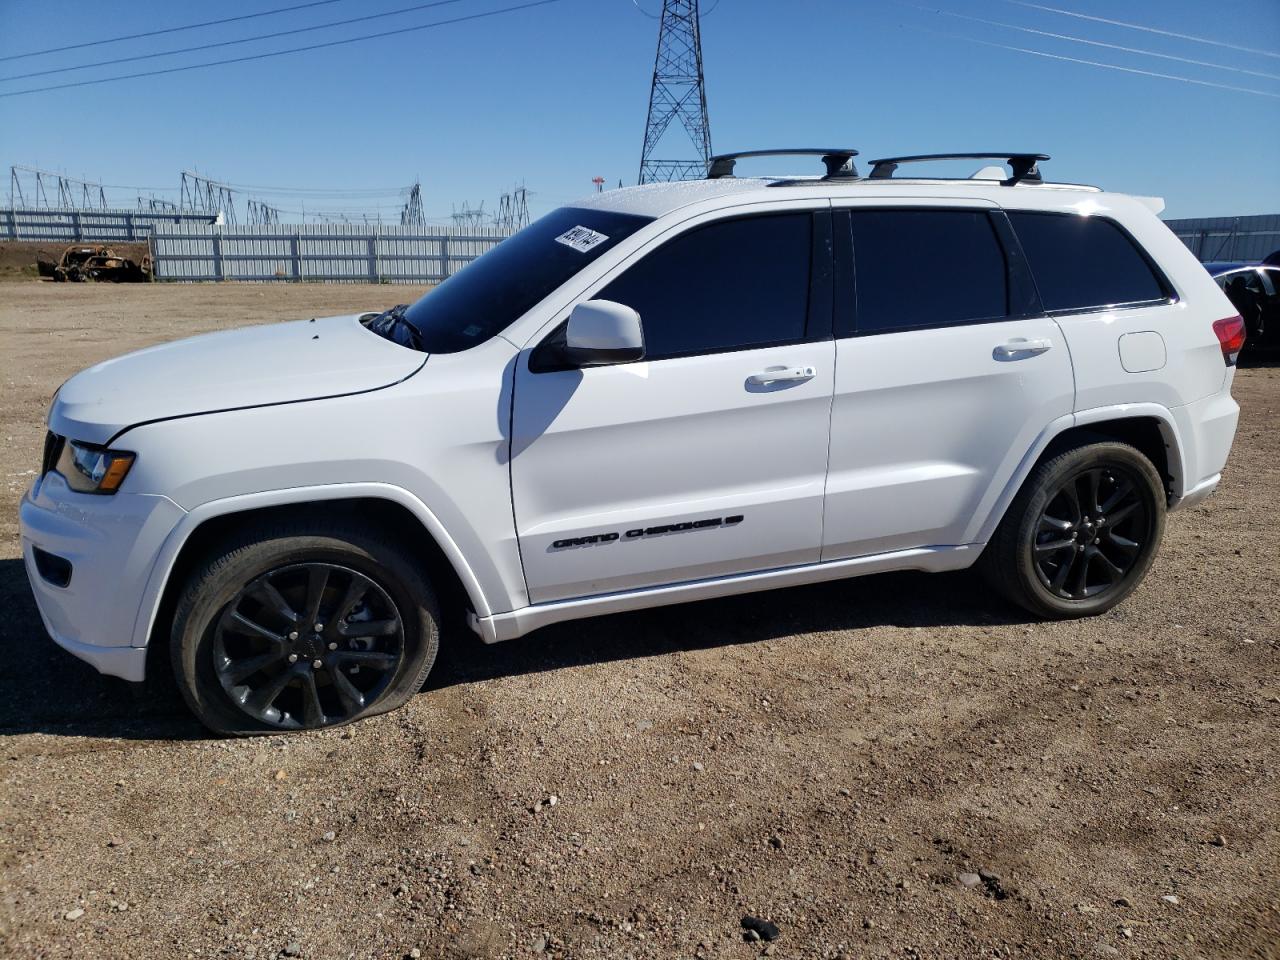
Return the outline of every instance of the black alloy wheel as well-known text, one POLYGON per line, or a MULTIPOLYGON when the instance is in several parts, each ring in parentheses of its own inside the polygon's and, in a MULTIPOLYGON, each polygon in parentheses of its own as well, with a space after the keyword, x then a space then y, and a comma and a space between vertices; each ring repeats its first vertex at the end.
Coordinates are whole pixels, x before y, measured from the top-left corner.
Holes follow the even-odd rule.
POLYGON ((249 582, 225 608, 218 620, 211 649, 217 676, 231 700, 254 719, 283 729, 313 728, 348 721, 381 695, 400 664, 404 650, 404 629, 399 613, 385 590, 364 574, 336 564, 315 562, 290 565, 270 571, 249 582))
POLYGON ((1012 501, 980 557, 979 568, 990 585, 1014 603, 1042 618, 1069 618, 1095 615, 1109 610, 1136 589, 1152 565, 1163 534, 1167 499, 1166 484, 1151 459, 1132 446, 1107 438, 1089 439, 1038 462, 1012 501))
POLYGON ((1041 513, 1033 547, 1035 569, 1043 585, 1057 597, 1067 600, 1082 600, 1098 596, 1123 584, 1139 559, 1151 533, 1149 513, 1138 486, 1140 481, 1118 467, 1093 467, 1070 476, 1053 493, 1041 513))
POLYGON ((182 582, 170 630, 170 653, 174 677, 185 701, 202 723, 216 733, 242 736, 328 728, 395 710, 420 690, 437 656, 440 610, 420 556, 403 533, 381 527, 352 508, 337 507, 323 515, 307 511, 271 524, 245 524, 209 546, 182 582))

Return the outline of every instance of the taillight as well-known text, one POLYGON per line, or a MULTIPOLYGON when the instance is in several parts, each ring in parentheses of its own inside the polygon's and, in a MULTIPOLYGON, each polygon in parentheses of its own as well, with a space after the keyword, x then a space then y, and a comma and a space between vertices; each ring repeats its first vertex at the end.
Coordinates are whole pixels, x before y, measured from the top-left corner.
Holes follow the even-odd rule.
POLYGON ((1224 361, 1229 366, 1235 365, 1239 354, 1246 341, 1246 327, 1242 317, 1238 315, 1214 321, 1213 329, 1220 343, 1224 361))

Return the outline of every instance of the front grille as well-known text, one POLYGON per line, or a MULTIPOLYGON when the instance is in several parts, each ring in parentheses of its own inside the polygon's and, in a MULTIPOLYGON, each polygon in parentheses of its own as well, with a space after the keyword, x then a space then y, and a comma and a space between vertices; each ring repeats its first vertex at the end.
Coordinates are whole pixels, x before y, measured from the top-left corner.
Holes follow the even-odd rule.
POLYGON ((50 431, 46 435, 43 452, 41 468, 41 477, 53 470, 56 466, 62 451, 64 438, 50 431))

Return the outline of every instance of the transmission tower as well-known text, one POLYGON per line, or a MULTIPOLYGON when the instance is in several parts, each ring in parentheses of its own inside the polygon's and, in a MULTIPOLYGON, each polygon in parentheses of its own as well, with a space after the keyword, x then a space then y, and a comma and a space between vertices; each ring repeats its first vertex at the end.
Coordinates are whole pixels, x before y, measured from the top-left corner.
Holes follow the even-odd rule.
POLYGON ((139 211, 155 213, 177 212, 179 208, 178 205, 170 201, 158 198, 154 196, 148 197, 138 196, 137 199, 139 211))
POLYGON ((530 217, 527 201, 527 190, 524 186, 514 187, 511 192, 502 194, 499 199, 498 213, 494 217, 493 225, 497 228, 513 232, 529 225, 530 217))
POLYGON ((453 208, 452 217, 455 227, 472 229, 483 226, 485 219, 484 205, 482 201, 478 207, 472 208, 468 202, 463 202, 461 209, 453 208))
POLYGON ((280 211, 276 208, 254 199, 250 199, 247 203, 248 224, 253 225, 267 226, 280 224, 280 211))
POLYGON ((108 209, 103 185, 35 168, 15 165, 11 166, 10 203, 15 208, 31 205, 37 207, 56 207, 87 210, 94 209, 108 209), (51 189, 56 195, 56 200, 49 199, 51 189), (24 179, 29 183, 24 190, 24 179))
POLYGON ((698 0, 664 0, 639 176, 639 184, 700 178, 706 176, 711 150, 711 143, 701 48, 698 0), (689 159, 665 160, 655 158, 656 149, 671 124, 678 119, 692 144, 689 159))
POLYGON ((415 182, 410 189, 408 199, 403 208, 400 215, 400 222, 402 226, 409 226, 425 228, 425 219, 422 206, 420 182, 415 182))
POLYGON ((234 196, 235 190, 229 186, 209 179, 193 172, 183 170, 181 174, 180 197, 180 209, 222 217, 223 223, 233 226, 237 224, 234 196))

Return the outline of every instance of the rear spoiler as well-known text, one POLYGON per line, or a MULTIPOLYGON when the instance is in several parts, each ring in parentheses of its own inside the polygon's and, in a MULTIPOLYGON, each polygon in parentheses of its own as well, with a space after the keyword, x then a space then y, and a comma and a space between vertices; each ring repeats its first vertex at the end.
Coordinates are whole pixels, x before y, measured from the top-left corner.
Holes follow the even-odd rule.
POLYGON ((1133 199, 1150 209, 1153 213, 1158 215, 1163 212, 1166 206, 1166 202, 1164 198, 1160 197, 1142 196, 1132 196, 1133 199))

